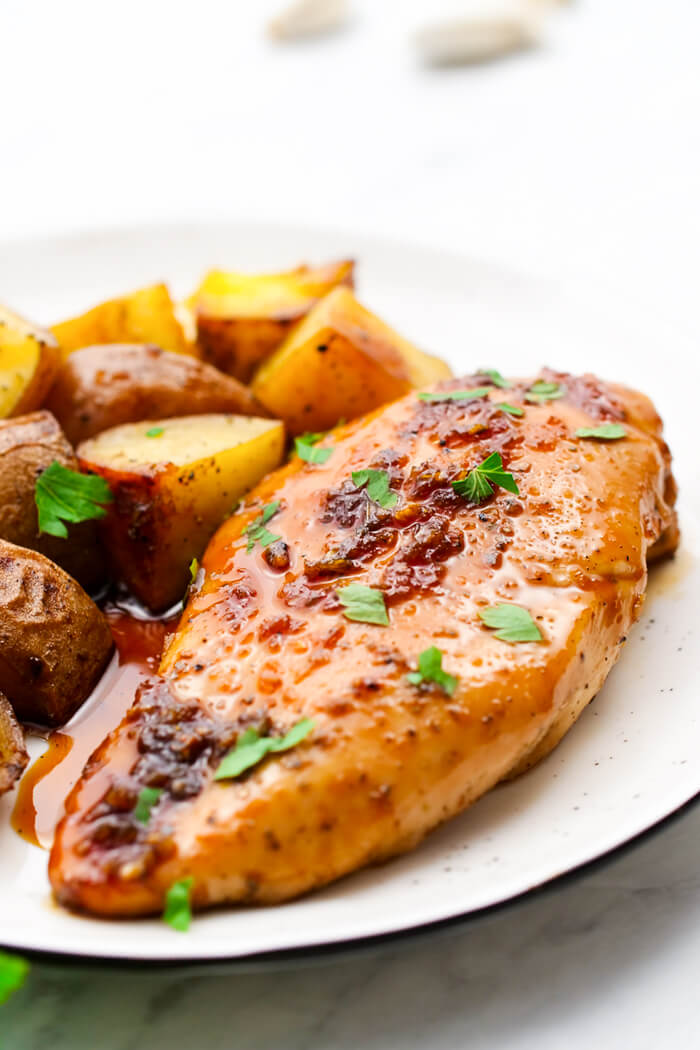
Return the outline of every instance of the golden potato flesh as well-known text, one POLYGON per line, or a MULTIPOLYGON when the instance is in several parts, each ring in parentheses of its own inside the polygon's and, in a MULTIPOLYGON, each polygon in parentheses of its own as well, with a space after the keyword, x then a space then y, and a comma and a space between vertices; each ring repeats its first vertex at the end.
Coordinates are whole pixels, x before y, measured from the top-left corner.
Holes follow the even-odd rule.
POLYGON ((419 350, 359 303, 350 290, 338 287, 318 304, 273 355, 261 366, 252 383, 253 394, 271 413, 284 421, 291 434, 329 429, 341 419, 352 419, 401 396, 413 388, 428 386, 452 374, 446 363, 419 350))
POLYGON ((340 284, 352 287, 354 263, 350 259, 315 268, 304 266, 288 272, 254 275, 216 270, 209 272, 189 302, 196 318, 197 338, 202 356, 223 371, 245 382, 249 381, 258 365, 280 345, 293 326, 297 324, 322 297, 340 284))
POLYGON ((102 475, 111 487, 115 499, 101 525, 115 573, 136 597, 155 611, 165 610, 183 597, 190 578, 191 559, 200 558, 212 534, 231 513, 240 497, 283 460, 285 444, 284 426, 277 420, 229 415, 201 415, 116 427, 79 446, 78 454, 82 469, 102 475))
POLYGON ((21 775, 29 760, 29 757, 25 748, 23 732, 17 721, 12 708, 4 694, 0 691, 0 794, 7 792, 12 788, 21 775))
POLYGON ((60 357, 56 341, 50 332, 33 325, 0 304, 0 419, 32 411, 41 405, 52 384, 60 364, 60 357))
POLYGON ((75 350, 94 345, 117 343, 151 343, 165 350, 183 354, 196 354, 195 349, 186 336, 177 315, 177 309, 165 284, 157 284, 100 304, 81 315, 53 326, 52 331, 60 347, 64 358, 75 350))

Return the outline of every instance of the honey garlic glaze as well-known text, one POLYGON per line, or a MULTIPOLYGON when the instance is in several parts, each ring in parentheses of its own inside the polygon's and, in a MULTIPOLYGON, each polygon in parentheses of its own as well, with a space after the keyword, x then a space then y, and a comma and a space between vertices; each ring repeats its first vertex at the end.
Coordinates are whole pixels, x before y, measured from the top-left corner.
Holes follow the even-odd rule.
POLYGON ((166 636, 175 628, 172 621, 141 621, 113 607, 105 610, 115 643, 116 654, 92 695, 64 728, 49 734, 47 750, 31 766, 21 780, 12 816, 12 826, 24 839, 34 845, 51 848, 56 826, 64 811, 64 800, 78 779, 87 760, 95 748, 120 721, 133 702, 139 686, 156 672, 166 636))
MULTIPOLYGON (((426 833, 501 780, 526 768, 554 746, 602 684, 643 601, 648 557, 674 550, 677 539, 670 460, 652 404, 642 395, 586 377, 544 372, 540 378, 557 385, 559 396, 533 404, 528 396, 532 379, 470 399, 426 400, 414 393, 328 436, 323 443, 334 450, 324 465, 295 460, 265 480, 214 537, 203 559, 204 572, 160 664, 163 680, 146 687, 120 727, 94 755, 71 797, 51 855, 50 876, 58 897, 65 903, 105 915, 159 911, 167 888, 180 877, 193 876, 196 907, 224 901, 269 902, 285 899, 414 846, 426 833), (246 727, 279 736, 304 716, 314 720, 313 732, 295 750, 270 758, 237 781, 214 782, 216 765, 246 727), (500 602, 526 607, 542 633, 542 641, 508 645, 485 627, 478 613, 500 602), (458 495, 451 486, 496 451, 518 485, 518 496, 499 488, 480 504, 458 495), (390 626, 350 621, 336 591, 351 581, 382 591, 390 626), (460 680, 452 697, 433 682, 415 686, 406 677, 429 646, 441 649, 444 669, 460 680), (397 501, 383 507, 351 481, 354 470, 385 470, 397 501), (575 430, 608 421, 622 422, 626 436, 616 441, 583 440, 575 430), (164 790, 146 826, 132 816, 136 799, 143 786, 164 790), (275 537, 263 547, 249 530, 265 506, 280 503, 264 526, 275 537), (499 407, 505 401, 524 410, 518 417, 499 407)), ((485 385, 483 375, 443 383, 441 390, 465 391, 485 385)))

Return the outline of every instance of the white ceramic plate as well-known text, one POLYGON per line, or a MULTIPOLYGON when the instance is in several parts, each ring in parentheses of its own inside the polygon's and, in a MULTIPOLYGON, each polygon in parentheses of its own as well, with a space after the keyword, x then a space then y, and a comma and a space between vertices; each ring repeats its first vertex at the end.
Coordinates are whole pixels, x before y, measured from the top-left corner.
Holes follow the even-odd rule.
POLYGON ((519 896, 616 848, 667 816, 700 792, 700 731, 697 684, 700 607, 698 421, 697 396, 699 373, 695 344, 649 316, 641 303, 634 310, 597 289, 577 289, 404 243, 377 242, 350 235, 239 225, 142 229, 0 245, 0 299, 38 320, 53 321, 101 299, 159 279, 169 279, 177 293, 185 293, 208 266, 280 269, 301 259, 318 260, 352 254, 359 260, 360 298, 418 343, 447 357, 458 371, 487 366, 524 375, 546 363, 569 371, 590 371, 635 384, 653 396, 666 422, 681 491, 682 548, 674 561, 654 570, 645 611, 604 689, 555 752, 528 775, 495 791, 430 837, 417 851, 382 867, 364 871, 295 903, 263 909, 228 909, 197 917, 186 936, 154 920, 110 922, 72 916, 52 904, 46 874, 47 853, 25 843, 8 828, 12 797, 0 801, 0 944, 18 949, 137 960, 202 960, 233 959, 373 938, 471 914, 519 896))

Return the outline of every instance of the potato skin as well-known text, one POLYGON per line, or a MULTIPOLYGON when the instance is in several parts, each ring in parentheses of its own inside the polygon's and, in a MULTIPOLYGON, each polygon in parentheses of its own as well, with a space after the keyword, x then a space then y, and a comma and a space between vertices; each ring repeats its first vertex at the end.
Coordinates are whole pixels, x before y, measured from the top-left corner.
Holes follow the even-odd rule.
POLYGON ((49 412, 42 411, 0 422, 0 539, 37 551, 59 565, 88 591, 94 593, 107 579, 107 560, 100 545, 96 521, 89 521, 69 525, 69 536, 65 539, 48 535, 39 535, 35 491, 37 477, 55 461, 72 470, 78 470, 78 460, 55 419, 49 412))
MULTIPOLYGON (((189 575, 185 559, 174 560, 168 534, 173 522, 177 521, 175 505, 168 495, 162 472, 154 470, 152 474, 111 470, 88 459, 81 459, 83 469, 99 474, 107 481, 115 497, 101 526, 103 537, 108 548, 115 577, 123 582, 130 593, 154 612, 164 612, 185 596, 189 575)), ((170 464, 165 471, 172 476, 176 474, 177 469, 170 464)), ((181 522, 185 526, 194 519, 191 514, 181 522)))
POLYGON ((85 347, 70 354, 59 373, 46 405, 59 420, 70 442, 75 445, 103 431, 124 423, 216 412, 227 412, 244 415, 266 415, 246 387, 207 364, 185 355, 170 353, 152 345, 131 344, 85 347))
POLYGON ((60 568, 40 554, 0 540, 0 689, 8 696, 19 719, 54 726, 64 724, 89 695, 99 679, 110 657, 113 641, 106 619, 80 586, 60 568))
POLYGON ((28 764, 29 757, 25 747, 23 733, 17 721, 12 708, 4 694, 0 691, 0 794, 7 792, 12 788, 28 764))
POLYGON ((223 318, 200 314, 197 320, 197 338, 203 360, 209 362, 223 372, 245 382, 249 382, 259 364, 272 354, 304 315, 300 313, 292 318, 223 318))

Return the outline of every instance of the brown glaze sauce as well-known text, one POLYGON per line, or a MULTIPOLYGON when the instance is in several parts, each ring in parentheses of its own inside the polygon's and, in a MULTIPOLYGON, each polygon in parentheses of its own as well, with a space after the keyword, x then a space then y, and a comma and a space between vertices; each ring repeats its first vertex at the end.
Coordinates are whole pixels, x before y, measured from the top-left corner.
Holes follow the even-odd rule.
POLYGON ((65 799, 78 779, 90 754, 119 723, 133 701, 139 685, 156 671, 166 638, 175 629, 177 617, 160 621, 143 621, 113 606, 108 606, 105 611, 115 643, 115 655, 93 693, 67 725, 48 735, 48 749, 28 769, 21 781, 11 819, 14 830, 28 842, 46 849, 50 848, 57 823, 63 815, 65 799))

